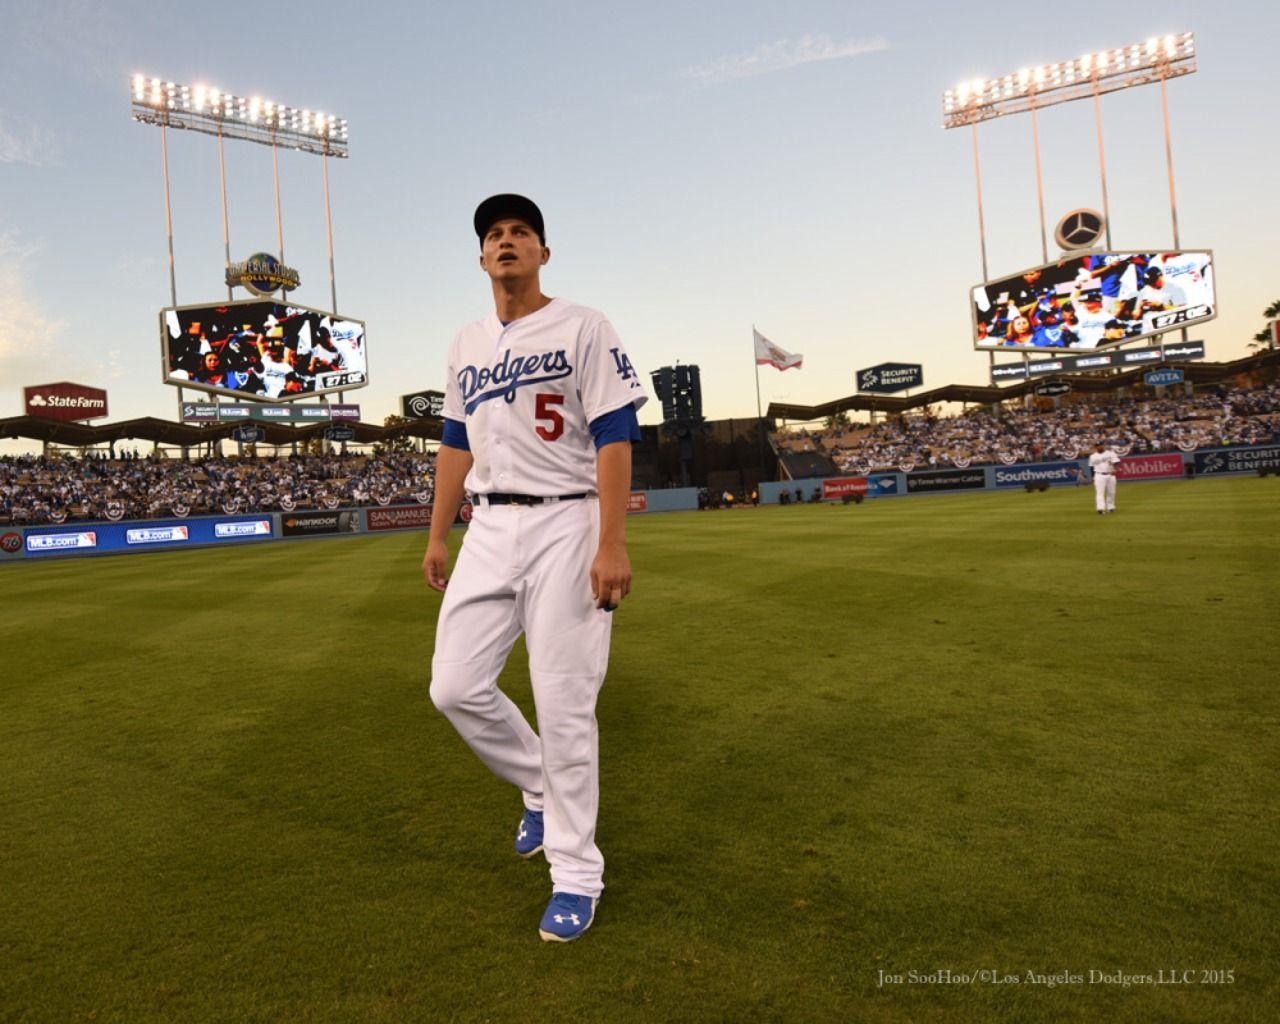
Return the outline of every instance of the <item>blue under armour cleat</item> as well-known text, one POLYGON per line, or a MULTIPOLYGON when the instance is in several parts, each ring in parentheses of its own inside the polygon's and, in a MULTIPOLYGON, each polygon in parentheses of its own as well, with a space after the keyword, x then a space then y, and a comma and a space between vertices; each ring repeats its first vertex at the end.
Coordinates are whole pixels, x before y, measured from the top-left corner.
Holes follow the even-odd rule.
POLYGON ((526 859, 533 857, 543 850, 544 826, 544 819, 543 812, 526 809, 522 818, 515 841, 515 849, 518 855, 526 859))
POLYGON ((539 935, 544 941, 569 942, 581 936, 592 924, 597 901, 595 897, 564 892, 555 892, 540 922, 539 935))

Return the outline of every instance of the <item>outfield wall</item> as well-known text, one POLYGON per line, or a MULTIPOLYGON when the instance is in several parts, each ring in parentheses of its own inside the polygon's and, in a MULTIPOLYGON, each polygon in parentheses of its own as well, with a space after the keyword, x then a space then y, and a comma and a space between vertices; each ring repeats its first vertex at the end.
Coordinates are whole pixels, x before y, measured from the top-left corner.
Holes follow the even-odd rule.
MULTIPOLYGON (((240 545, 312 537, 334 537, 407 530, 425 531, 430 525, 431 506, 416 504, 335 509, 320 509, 111 522, 103 521, 0 527, 0 562, 240 545)), ((1087 458, 1074 460, 868 474, 762 483, 759 487, 761 504, 778 504, 780 493, 800 491, 803 500, 842 501, 847 497, 880 498, 923 494, 1005 490, 1043 484, 1050 486, 1076 485, 1089 481, 1087 458)), ((1130 456, 1122 460, 1116 474, 1121 481, 1172 479, 1234 475, 1264 471, 1280 475, 1280 444, 1130 456)), ((629 511, 634 514, 697 509, 697 487, 632 492, 629 511)), ((465 504, 454 525, 470 519, 470 507, 465 504)))
MULTIPOLYGON (((874 498, 963 491, 1002 490, 1040 485, 1061 486, 1090 482, 1087 457, 1074 460, 975 466, 965 468, 923 469, 904 472, 879 473, 763 483, 760 487, 761 503, 777 504, 781 493, 787 491, 795 502, 797 488, 807 504, 817 490, 819 501, 841 501, 847 496, 874 498)), ((1263 445, 1127 456, 1120 463, 1116 474, 1120 481, 1171 479, 1228 475, 1266 471, 1280 474, 1280 444, 1263 445)))

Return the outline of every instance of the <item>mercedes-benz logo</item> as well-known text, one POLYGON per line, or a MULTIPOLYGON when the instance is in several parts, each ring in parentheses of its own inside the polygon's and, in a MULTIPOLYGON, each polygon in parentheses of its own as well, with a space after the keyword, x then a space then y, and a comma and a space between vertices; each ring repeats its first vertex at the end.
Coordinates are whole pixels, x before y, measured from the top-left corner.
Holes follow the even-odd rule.
POLYGON ((1070 212, 1061 219, 1056 229, 1055 236, 1057 242, 1065 250, 1085 249, 1094 245, 1104 232, 1105 220, 1099 212, 1091 209, 1081 208, 1070 212))

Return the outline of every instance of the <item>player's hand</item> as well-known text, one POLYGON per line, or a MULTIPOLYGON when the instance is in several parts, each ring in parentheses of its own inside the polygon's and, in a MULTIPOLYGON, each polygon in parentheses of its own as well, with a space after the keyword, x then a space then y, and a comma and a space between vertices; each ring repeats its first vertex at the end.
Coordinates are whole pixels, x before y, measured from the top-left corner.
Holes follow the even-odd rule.
POLYGON ((428 586, 437 591, 444 592, 447 586, 448 580, 447 574, 448 556, 447 546, 443 540, 429 542, 422 563, 423 574, 428 586))
POLYGON ((632 576, 629 559, 625 546, 620 544, 600 545, 590 571, 592 594, 596 607, 608 611, 613 611, 630 592, 632 576))

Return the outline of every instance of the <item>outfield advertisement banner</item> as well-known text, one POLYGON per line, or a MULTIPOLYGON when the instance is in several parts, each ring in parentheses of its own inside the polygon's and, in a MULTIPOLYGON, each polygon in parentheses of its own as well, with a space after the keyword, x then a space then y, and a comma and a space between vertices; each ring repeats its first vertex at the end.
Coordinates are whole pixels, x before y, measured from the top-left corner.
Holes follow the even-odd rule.
POLYGON ((368 509, 366 513, 366 524, 370 532, 407 529, 425 529, 431 527, 432 505, 413 505, 393 508, 384 508, 368 509))
POLYGON ((198 545, 220 545, 237 542, 270 540, 274 533, 270 514, 248 516, 111 523, 96 522, 91 525, 27 528, 25 535, 25 550, 29 556, 177 548, 198 545))
POLYGON ((647 494, 642 491, 632 491, 629 497, 627 513, 642 513, 648 511, 648 501, 647 494))
POLYGON ((984 468, 968 468, 925 472, 908 474, 906 478, 907 494, 974 489, 983 489, 986 485, 986 476, 984 468))
POLYGON ((866 477, 852 477, 848 478, 828 478, 822 480, 822 500, 840 500, 847 496, 860 495, 866 496, 869 482, 866 477))
POLYGON ((1194 457, 1195 475, 1209 475, 1230 473, 1253 472, 1263 469, 1280 470, 1280 445, 1271 445, 1218 450, 1203 452, 1195 452, 1194 457))
POLYGON ((310 536, 359 532, 359 513, 355 510, 335 510, 331 511, 299 512, 283 514, 281 519, 282 535, 287 537, 310 536))
POLYGON ((1167 454, 1124 457, 1116 468, 1117 480, 1138 480, 1168 478, 1180 478, 1184 475, 1183 460, 1179 453, 1167 454))
POLYGON ((1076 461, 1033 464, 1018 464, 1011 466, 998 465, 994 467, 994 483, 997 488, 1015 487, 1038 483, 1058 484, 1075 483, 1081 478, 1081 464, 1076 461))
POLYGON ((897 474, 874 474, 868 478, 867 492, 869 496, 888 496, 901 494, 897 474))

